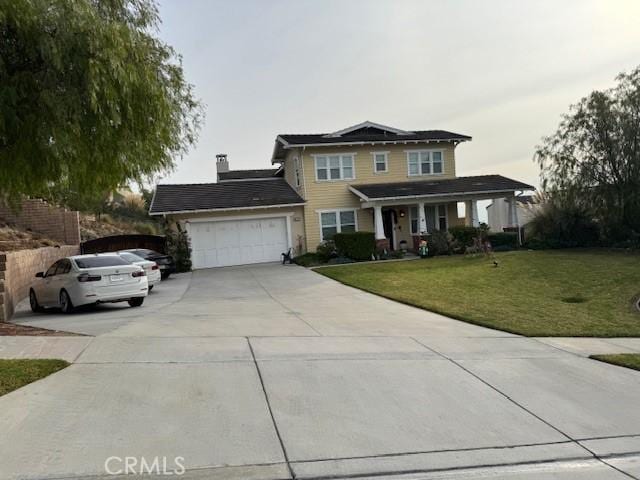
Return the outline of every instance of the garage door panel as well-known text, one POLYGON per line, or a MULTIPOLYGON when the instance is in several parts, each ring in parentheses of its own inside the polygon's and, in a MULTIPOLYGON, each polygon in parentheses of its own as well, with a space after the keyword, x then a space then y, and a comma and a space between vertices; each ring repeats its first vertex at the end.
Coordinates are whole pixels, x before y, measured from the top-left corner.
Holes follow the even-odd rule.
POLYGON ((190 224, 190 230, 193 264, 194 268, 204 268, 276 261, 280 260, 282 252, 287 250, 287 233, 285 216, 276 218, 209 222, 195 222, 190 224))

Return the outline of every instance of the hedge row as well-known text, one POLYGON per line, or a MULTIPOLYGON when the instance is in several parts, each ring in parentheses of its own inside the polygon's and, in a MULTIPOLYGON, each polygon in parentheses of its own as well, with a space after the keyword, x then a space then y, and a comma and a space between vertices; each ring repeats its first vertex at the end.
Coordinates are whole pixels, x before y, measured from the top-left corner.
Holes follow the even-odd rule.
POLYGON ((375 234, 372 232, 354 232, 350 233, 336 233, 333 238, 338 255, 358 261, 370 260, 375 251, 375 234))

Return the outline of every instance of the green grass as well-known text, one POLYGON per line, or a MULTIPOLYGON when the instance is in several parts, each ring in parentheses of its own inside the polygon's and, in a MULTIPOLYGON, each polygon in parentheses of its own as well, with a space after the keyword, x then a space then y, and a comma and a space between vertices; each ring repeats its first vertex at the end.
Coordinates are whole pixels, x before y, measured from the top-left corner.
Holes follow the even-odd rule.
POLYGON ((615 365, 637 370, 640 370, 640 354, 635 354, 620 354, 598 355, 594 355, 590 356, 590 358, 615 365))
POLYGON ((346 284, 405 303, 479 325, 528 336, 640 336, 640 314, 633 305, 640 292, 640 255, 621 251, 595 250, 558 250, 554 251, 518 251, 495 254, 499 266, 494 268, 493 261, 482 257, 451 256, 404 262, 353 265, 316 269, 317 272, 346 284))
POLYGON ((62 369, 70 365, 66 361, 54 359, 0 359, 0 396, 8 393, 30 383, 45 377, 62 369))

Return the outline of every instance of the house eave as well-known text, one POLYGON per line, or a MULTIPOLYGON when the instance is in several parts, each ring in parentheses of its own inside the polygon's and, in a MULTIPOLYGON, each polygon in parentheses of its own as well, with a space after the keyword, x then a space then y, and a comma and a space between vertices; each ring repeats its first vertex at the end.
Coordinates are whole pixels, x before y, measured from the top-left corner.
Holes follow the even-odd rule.
POLYGON ((519 189, 509 189, 491 190, 479 191, 457 192, 431 194, 411 195, 401 196, 379 197, 372 198, 367 196, 353 187, 349 187, 351 192, 358 196, 362 202, 372 203, 377 202, 397 201, 417 199, 426 198, 424 199, 433 198, 445 198, 452 197, 450 198, 469 196, 496 195, 501 194, 513 193, 519 189))
POLYGON ((306 202, 300 203, 290 203, 270 205, 253 206, 243 207, 233 207, 209 209, 195 209, 191 210, 169 211, 154 212, 149 214, 153 216, 186 214, 199 213, 210 213, 234 211, 253 210, 275 208, 284 208, 289 207, 304 206, 306 202))
MULTIPOLYGON (((379 145, 392 145, 434 143, 454 143, 456 144, 472 140, 471 137, 467 138, 430 139, 406 140, 376 140, 352 142, 332 142, 320 143, 298 144, 291 144, 283 145, 284 149, 298 148, 321 147, 348 146, 379 145)), ((271 160, 274 163, 275 158, 271 160)))

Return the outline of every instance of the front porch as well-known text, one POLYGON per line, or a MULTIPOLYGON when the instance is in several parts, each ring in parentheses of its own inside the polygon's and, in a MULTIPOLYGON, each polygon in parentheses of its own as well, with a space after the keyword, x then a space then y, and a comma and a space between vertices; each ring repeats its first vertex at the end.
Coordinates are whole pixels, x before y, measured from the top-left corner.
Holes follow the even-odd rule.
POLYGON ((386 248, 390 250, 416 250, 421 239, 437 231, 446 231, 452 227, 460 225, 479 227, 478 202, 484 200, 492 200, 498 198, 507 198, 509 203, 509 226, 520 232, 515 197, 518 190, 533 190, 531 186, 495 175, 479 177, 465 177, 436 181, 426 181, 371 185, 354 185, 349 188, 360 200, 362 208, 371 212, 376 240, 379 248, 386 248), (464 210, 464 215, 459 214, 459 210, 464 210))

